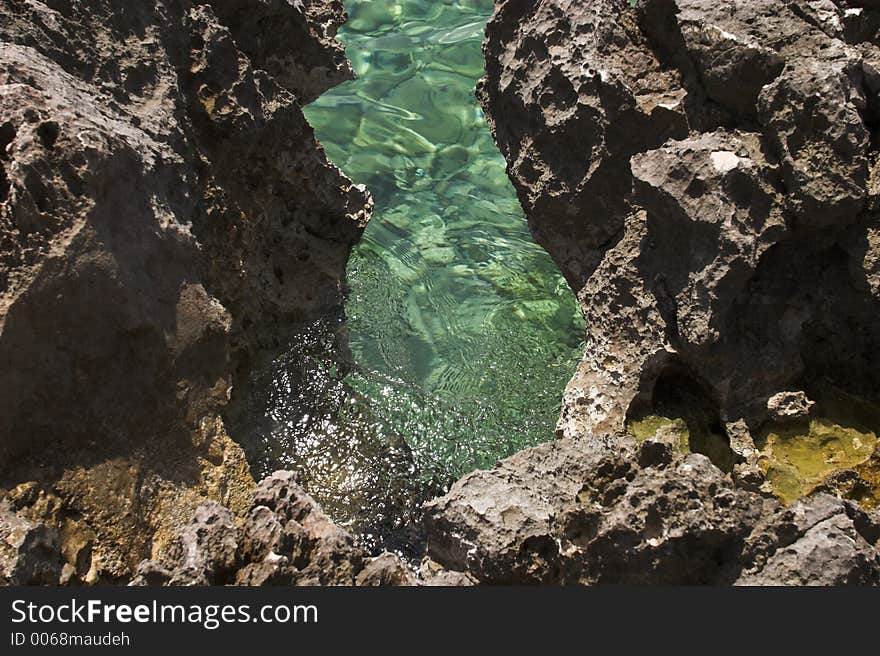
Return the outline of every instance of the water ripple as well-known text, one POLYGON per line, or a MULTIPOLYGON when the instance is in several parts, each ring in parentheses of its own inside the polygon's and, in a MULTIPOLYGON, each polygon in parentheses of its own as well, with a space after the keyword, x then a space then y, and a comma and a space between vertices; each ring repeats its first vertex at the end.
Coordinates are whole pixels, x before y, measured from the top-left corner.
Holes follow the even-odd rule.
POLYGON ((350 21, 341 34, 359 77, 320 97, 306 112, 329 156, 356 182, 368 184, 376 199, 376 213, 349 264, 347 325, 309 327, 293 338, 291 349, 261 371, 259 385, 270 392, 252 401, 251 415, 268 419, 252 426, 264 471, 280 466, 300 470, 309 489, 334 517, 383 546, 414 547, 419 503, 465 472, 488 465, 517 450, 552 438, 561 392, 580 355, 582 323, 573 297, 548 256, 534 243, 474 95, 475 80, 482 74, 481 40, 493 1, 349 0, 350 21), (341 366, 326 359, 327 346, 341 330, 347 336, 352 358, 341 366))

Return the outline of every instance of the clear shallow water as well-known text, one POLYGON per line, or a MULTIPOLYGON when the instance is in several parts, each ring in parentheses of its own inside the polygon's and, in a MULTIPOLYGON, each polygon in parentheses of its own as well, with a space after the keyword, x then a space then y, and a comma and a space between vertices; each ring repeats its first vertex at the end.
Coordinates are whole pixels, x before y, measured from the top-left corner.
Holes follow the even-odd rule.
POLYGON ((262 418, 252 427, 263 471, 282 466, 302 471, 308 487, 334 518, 387 543, 392 532, 404 543, 412 539, 405 530, 421 500, 440 492, 461 474, 487 466, 516 451, 552 438, 562 391, 581 353, 583 328, 574 298, 549 257, 534 243, 473 91, 482 71, 481 43, 492 0, 349 0, 350 21, 340 34, 359 77, 323 95, 305 111, 328 155, 355 181, 369 186, 376 200, 376 212, 349 264, 345 331, 352 356, 342 368, 324 357, 340 326, 312 325, 294 338, 291 349, 258 374, 256 388, 269 393, 251 401, 251 415, 262 418))

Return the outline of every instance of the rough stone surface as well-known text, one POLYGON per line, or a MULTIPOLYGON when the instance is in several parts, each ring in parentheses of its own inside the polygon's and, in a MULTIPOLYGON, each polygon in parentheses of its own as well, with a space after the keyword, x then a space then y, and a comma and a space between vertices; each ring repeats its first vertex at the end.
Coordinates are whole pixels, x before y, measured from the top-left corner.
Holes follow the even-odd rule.
POLYGON ((362 571, 358 575, 356 579, 357 585, 364 586, 415 586, 417 580, 412 571, 402 562, 398 556, 389 552, 386 552, 369 560, 362 571))
POLYGON ((880 575, 880 548, 877 517, 827 494, 814 495, 784 509, 777 501, 736 486, 702 454, 677 455, 671 448, 657 450, 658 442, 638 444, 631 438, 606 438, 566 439, 522 452, 501 462, 495 470, 471 474, 455 484, 447 495, 427 505, 428 556, 451 572, 465 572, 482 583, 600 584, 605 583, 716 584, 876 584, 880 575))
POLYGON ((422 580, 424 585, 435 587, 467 587, 475 585, 477 582, 475 578, 466 572, 447 570, 443 566, 427 557, 425 557, 418 570, 418 576, 422 580))
POLYGON ((228 509, 211 500, 197 508, 191 520, 172 540, 172 545, 155 560, 142 561, 132 585, 185 585, 230 584, 251 586, 268 585, 357 585, 362 586, 419 585, 423 582, 396 554, 386 553, 369 560, 350 534, 333 523, 316 503, 296 481, 293 472, 277 472, 263 480, 253 492, 249 513, 238 518, 228 509))
POLYGON ((14 585, 59 584, 62 568, 62 557, 58 532, 53 528, 40 524, 36 524, 15 514, 6 503, 0 503, 0 583, 14 585))
POLYGON ((876 483, 876 463, 839 474, 788 508, 766 495, 752 432, 763 422, 806 415, 818 381, 868 401, 880 402, 880 180, 880 5, 862 1, 710 0, 499 0, 486 39, 487 71, 478 91, 536 238, 551 254, 575 291, 587 320, 586 353, 565 394, 558 441, 516 454, 493 470, 469 474, 425 508, 428 554, 417 574, 392 553, 369 559, 351 535, 332 522, 289 472, 278 472, 256 485, 223 420, 253 361, 295 324, 339 313, 347 254, 369 218, 371 200, 327 161, 300 107, 352 73, 334 33, 345 17, 342 0, 164 0, 157 2, 7 0, 0 11, 0 583, 21 584, 130 582, 140 585, 467 585, 473 583, 596 583, 877 584, 880 580, 880 515, 838 498, 876 483), (675 404, 694 406, 728 437, 734 465, 727 475, 701 454, 681 454, 674 435, 660 432, 640 443, 622 435, 628 418, 675 404))
POLYGON ((769 417, 767 400, 781 390, 802 389, 812 396, 819 380, 876 402, 880 396, 877 183, 880 70, 879 9, 846 0, 816 2, 675 0, 600 0, 588 3, 554 0, 533 3, 498 0, 485 43, 487 71, 478 91, 535 237, 555 259, 579 298, 587 323, 585 356, 566 392, 558 433, 564 435, 621 430, 627 419, 695 388, 706 399, 704 411, 720 425, 744 420, 751 430, 769 417))
POLYGON ((773 396, 768 399, 767 406, 768 413, 770 418, 776 421, 783 421, 808 417, 811 407, 816 404, 808 398, 801 390, 796 392, 781 392, 773 396))
POLYGON ((214 501, 209 501, 197 508, 193 519, 183 530, 177 541, 171 547, 167 559, 178 561, 171 575, 171 583, 188 583, 205 585, 225 583, 236 566, 239 537, 232 512, 214 501))
POLYGON ((877 517, 870 515, 851 502, 846 502, 826 494, 816 494, 799 501, 762 521, 748 538, 743 555, 744 573, 736 583, 743 585, 880 585, 880 546, 877 517))
POLYGON ((497 0, 484 45, 486 73, 477 90, 533 233, 558 264, 578 298, 587 322, 584 356, 565 393, 557 431, 561 441, 517 454, 491 471, 469 474, 427 507, 428 556, 449 571, 466 572, 481 582, 578 583, 623 582, 780 584, 878 583, 876 516, 819 490, 858 500, 876 483, 876 470, 867 465, 835 473, 812 494, 787 509, 771 498, 754 439, 764 422, 805 418, 820 397, 880 402, 880 321, 878 212, 880 137, 880 7, 857 1, 598 0, 594 2, 497 0), (641 443, 621 436, 632 419, 694 416, 729 443, 731 471, 726 475, 700 454, 683 455, 662 431, 641 443))
POLYGON ((0 491, 23 519, 57 529, 69 582, 110 582, 128 580, 141 560, 165 550, 203 501, 212 498, 237 514, 246 512, 253 483, 240 447, 230 439, 223 418, 232 392, 246 380, 249 364, 262 350, 276 346, 291 325, 339 312, 347 254, 369 219, 371 200, 329 163, 301 112, 301 105, 353 74, 334 32, 346 17, 341 0, 236 0, 123 3, 112 0, 10 0, 0 4, 0 458, 0 491))

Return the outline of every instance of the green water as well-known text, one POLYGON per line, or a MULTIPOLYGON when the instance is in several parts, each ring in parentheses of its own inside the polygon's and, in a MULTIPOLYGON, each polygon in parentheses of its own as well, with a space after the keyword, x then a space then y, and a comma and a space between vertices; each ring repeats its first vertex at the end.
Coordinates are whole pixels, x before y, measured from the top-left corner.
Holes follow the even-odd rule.
POLYGON ((376 200, 376 212, 349 264, 345 330, 352 355, 348 366, 341 369, 321 359, 339 326, 311 326, 295 337, 292 349, 261 374, 269 397, 258 409, 265 421, 258 428, 265 470, 280 466, 301 470, 311 492, 337 520, 380 537, 411 522, 421 500, 444 490, 452 480, 519 450, 553 438, 562 391, 581 354, 583 325, 572 294, 546 253, 534 243, 473 91, 483 66, 480 44, 493 1, 349 0, 349 22, 340 34, 359 78, 325 94, 305 111, 328 155, 356 182, 366 184, 376 200))

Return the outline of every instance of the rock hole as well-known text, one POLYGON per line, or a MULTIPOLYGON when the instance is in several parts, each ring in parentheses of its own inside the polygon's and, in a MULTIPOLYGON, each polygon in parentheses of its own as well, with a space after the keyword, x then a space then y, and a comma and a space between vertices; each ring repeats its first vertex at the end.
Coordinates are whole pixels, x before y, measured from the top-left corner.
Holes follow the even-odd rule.
POLYGON ((685 192, 692 198, 698 198, 704 195, 707 191, 707 187, 704 181, 698 178, 694 178, 688 186, 685 192))
POLYGON ((571 81, 559 70, 555 68, 550 73, 548 77, 550 88, 554 89, 553 94, 546 94, 550 98, 542 97, 539 101, 544 109, 565 110, 577 104, 579 97, 571 81))
POLYGON ((661 430, 671 431, 679 435, 681 451, 704 454, 722 471, 728 472, 732 470, 735 458, 721 420, 718 405, 708 391, 708 387, 680 363, 672 362, 667 365, 659 375, 648 393, 644 393, 635 399, 630 408, 626 422, 630 433, 640 440, 652 437, 661 430))
POLYGON ((7 149, 14 139, 16 135, 16 131, 13 125, 9 122, 4 122, 0 127, 0 160, 8 160, 7 149))
MULTIPOLYGON (((27 173, 24 182, 25 188, 33 200, 39 212, 44 213, 48 211, 51 207, 48 193, 39 175, 31 171, 27 173)), ((20 228, 26 232, 30 232, 36 229, 33 225, 19 225, 20 228)))
POLYGON ((871 75, 867 70, 863 70, 861 82, 861 89, 865 97, 865 104, 864 108, 859 110, 862 120, 869 135, 870 143, 870 152, 875 153, 880 151, 880 85, 875 76, 871 75))
POLYGON ((59 125, 53 121, 47 121, 42 123, 38 126, 36 131, 41 143, 45 148, 50 150, 53 149, 59 135, 60 131, 59 125))
POLYGON ((11 182, 8 177, 5 166, 1 162, 8 161, 9 157, 7 153, 7 149, 14 139, 16 135, 16 131, 11 122, 5 122, 0 127, 0 202, 5 202, 8 198, 11 188, 11 182))
POLYGON ((0 202, 5 202, 9 195, 11 188, 11 184, 8 178, 6 173, 5 166, 0 162, 0 202))

